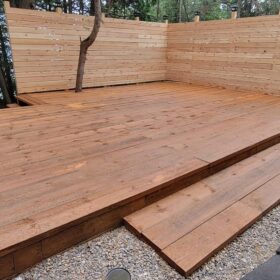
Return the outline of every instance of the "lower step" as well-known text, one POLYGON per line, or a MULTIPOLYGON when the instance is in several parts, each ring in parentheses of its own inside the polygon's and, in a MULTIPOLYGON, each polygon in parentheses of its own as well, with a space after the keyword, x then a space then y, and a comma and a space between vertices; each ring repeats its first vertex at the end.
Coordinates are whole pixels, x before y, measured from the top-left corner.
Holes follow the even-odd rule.
POLYGON ((190 274, 234 238, 246 229, 269 210, 280 202, 280 146, 279 144, 255 155, 176 193, 126 217, 124 222, 128 228, 151 245, 174 267, 182 274, 186 276, 190 274))

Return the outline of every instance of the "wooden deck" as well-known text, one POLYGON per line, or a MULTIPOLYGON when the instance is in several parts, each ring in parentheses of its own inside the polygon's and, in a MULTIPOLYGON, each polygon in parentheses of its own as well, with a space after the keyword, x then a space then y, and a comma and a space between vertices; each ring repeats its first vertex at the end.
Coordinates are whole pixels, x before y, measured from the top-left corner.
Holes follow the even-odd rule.
POLYGON ((127 226, 150 244, 173 266, 184 275, 188 276, 202 264, 226 245, 234 238, 246 229, 269 210, 280 203, 280 143, 213 175, 155 203, 125 218, 127 226))
POLYGON ((43 105, 9 109, 0 111, 1 186, 0 191, 0 278, 18 273, 39 261, 93 236, 101 233, 120 224, 125 216, 210 175, 255 153, 280 142, 280 97, 233 91, 215 87, 198 86, 167 82, 84 90, 83 94, 75 94, 70 91, 65 92, 24 95, 33 103, 43 105))

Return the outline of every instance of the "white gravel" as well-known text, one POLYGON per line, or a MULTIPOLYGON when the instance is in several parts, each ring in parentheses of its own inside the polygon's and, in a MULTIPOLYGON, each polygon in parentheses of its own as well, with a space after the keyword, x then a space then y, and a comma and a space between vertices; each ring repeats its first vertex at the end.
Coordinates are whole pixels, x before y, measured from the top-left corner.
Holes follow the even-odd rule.
MULTIPOLYGON (((50 258, 37 265, 15 279, 20 280, 65 280, 82 280, 80 279, 102 280, 110 269, 116 267, 122 267, 126 268, 131 272, 132 280, 180 280, 185 279, 170 267, 147 245, 136 238, 123 227, 122 227, 68 250, 65 252, 50 258)), ((275 254, 276 249, 280 246, 280 205, 272 211, 223 250, 189 278, 189 280, 236 280, 252 270, 275 254)))

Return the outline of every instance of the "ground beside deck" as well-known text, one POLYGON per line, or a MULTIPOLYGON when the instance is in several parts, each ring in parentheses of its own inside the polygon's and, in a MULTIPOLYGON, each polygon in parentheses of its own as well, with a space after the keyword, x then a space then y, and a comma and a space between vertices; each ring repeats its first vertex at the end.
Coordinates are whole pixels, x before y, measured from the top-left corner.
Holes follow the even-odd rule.
POLYGON ((185 187, 221 169, 280 141, 280 121, 277 117, 280 113, 280 97, 244 92, 237 92, 215 87, 198 86, 166 82, 85 90, 81 95, 70 92, 30 94, 29 99, 44 105, 2 110, 0 128, 1 171, 0 204, 0 265, 5 264, 6 269, 0 277, 20 272, 29 266, 64 249, 120 224, 123 217, 167 195, 185 187))

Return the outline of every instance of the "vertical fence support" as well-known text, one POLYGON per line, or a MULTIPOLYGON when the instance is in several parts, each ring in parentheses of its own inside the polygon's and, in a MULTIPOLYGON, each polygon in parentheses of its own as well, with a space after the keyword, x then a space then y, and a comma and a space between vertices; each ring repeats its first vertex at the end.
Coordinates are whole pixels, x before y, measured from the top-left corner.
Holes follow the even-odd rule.
POLYGON ((232 5, 231 8, 231 19, 237 19, 238 15, 238 6, 236 5, 232 5))
POLYGON ((195 12, 194 22, 200 22, 200 12, 196 11, 198 12, 195 12))
POLYGON ((237 19, 237 11, 232 11, 231 14, 231 19, 237 19))
POLYGON ((4 8, 5 10, 10 8, 10 1, 5 0, 4 3, 4 8))

